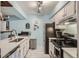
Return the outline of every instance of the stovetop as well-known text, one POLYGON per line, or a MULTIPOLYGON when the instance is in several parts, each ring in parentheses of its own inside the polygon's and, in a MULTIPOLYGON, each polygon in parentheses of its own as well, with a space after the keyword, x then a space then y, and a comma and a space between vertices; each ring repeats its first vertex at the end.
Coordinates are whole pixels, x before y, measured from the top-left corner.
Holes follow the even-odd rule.
POLYGON ((51 40, 51 41, 55 46, 59 48, 66 47, 70 48, 71 47, 77 47, 77 40, 51 40))

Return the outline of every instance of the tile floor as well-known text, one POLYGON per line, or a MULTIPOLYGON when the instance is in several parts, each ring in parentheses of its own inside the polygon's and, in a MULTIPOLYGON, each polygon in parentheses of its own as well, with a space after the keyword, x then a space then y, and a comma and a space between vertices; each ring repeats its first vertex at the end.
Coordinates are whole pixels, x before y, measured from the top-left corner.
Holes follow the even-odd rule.
POLYGON ((27 58, 49 58, 51 57, 47 54, 44 54, 44 51, 40 49, 36 49, 34 50, 30 49, 26 57, 27 58))

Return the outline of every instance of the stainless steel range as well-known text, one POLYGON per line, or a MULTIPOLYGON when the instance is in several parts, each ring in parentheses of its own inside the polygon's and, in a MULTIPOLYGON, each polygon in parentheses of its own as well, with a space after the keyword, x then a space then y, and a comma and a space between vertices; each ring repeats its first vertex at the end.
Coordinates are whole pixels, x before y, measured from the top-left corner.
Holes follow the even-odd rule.
POLYGON ((72 42, 68 44, 67 42, 67 44, 63 41, 65 40, 52 40, 51 42, 53 43, 55 47, 54 48, 54 53, 57 58, 63 58, 63 52, 62 47, 68 47, 66 48, 71 47, 77 47, 77 43, 76 45, 77 41, 78 40, 67 40, 68 43, 69 41, 72 42))

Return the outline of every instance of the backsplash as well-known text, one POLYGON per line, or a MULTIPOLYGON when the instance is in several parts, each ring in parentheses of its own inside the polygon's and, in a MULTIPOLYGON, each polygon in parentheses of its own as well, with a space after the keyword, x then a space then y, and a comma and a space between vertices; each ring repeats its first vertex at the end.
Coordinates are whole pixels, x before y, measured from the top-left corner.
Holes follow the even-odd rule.
POLYGON ((66 25, 66 27, 64 31, 62 32, 71 34, 76 35, 77 33, 77 24, 70 24, 66 25))

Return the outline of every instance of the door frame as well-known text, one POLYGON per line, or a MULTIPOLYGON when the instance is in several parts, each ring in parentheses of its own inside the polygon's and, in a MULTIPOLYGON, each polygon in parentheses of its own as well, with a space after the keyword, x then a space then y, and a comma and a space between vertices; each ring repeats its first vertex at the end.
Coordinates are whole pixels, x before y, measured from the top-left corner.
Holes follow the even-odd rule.
POLYGON ((44 54, 45 52, 45 23, 43 23, 43 43, 44 49, 43 47, 44 50, 44 54))

